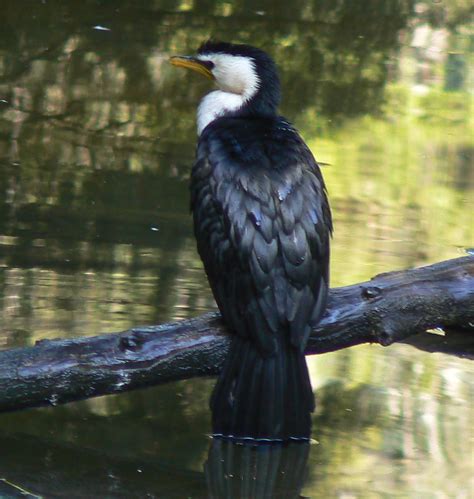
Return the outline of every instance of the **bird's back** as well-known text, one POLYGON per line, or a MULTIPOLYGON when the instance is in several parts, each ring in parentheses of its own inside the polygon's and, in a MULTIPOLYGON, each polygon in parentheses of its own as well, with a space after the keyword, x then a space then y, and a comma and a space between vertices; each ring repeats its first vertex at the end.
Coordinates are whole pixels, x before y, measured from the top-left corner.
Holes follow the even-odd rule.
POLYGON ((293 127, 281 117, 253 118, 218 118, 204 130, 199 139, 197 159, 192 172, 191 190, 195 232, 199 251, 217 303, 225 320, 239 336, 253 338, 263 356, 272 356, 283 341, 302 351, 305 345, 311 328, 320 318, 325 308, 329 283, 329 240, 332 229, 331 217, 323 180, 318 166, 308 148, 293 127))

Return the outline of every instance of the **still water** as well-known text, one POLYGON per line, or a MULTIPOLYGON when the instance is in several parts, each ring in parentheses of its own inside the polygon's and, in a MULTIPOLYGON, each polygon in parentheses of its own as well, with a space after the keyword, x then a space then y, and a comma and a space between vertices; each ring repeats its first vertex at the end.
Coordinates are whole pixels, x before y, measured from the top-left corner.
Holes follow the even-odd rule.
MULTIPOLYGON (((402 0, 352 1, 299 0, 294 2, 135 1, 2 1, 0 24, 0 349, 29 345, 42 338, 90 335, 194 316, 215 308, 192 238, 187 183, 195 145, 194 113, 198 100, 209 88, 207 80, 175 70, 166 62, 170 54, 190 53, 208 36, 256 45, 270 51, 281 69, 283 89, 282 113, 297 125, 323 167, 335 219, 332 266, 332 286, 351 284, 379 273, 461 256, 466 248, 474 246, 474 193, 472 87, 473 69, 468 64, 474 38, 469 25, 470 3, 402 0)), ((443 354, 427 354, 405 344, 389 347, 363 346, 308 359, 317 402, 312 445, 258 454, 210 445, 208 399, 214 380, 199 379, 51 408, 0 415, 0 478, 42 497, 129 497, 170 498, 231 497, 394 498, 467 498, 473 495, 473 367, 469 360, 443 354)), ((0 497, 20 497, 20 491, 0 480, 0 497)))

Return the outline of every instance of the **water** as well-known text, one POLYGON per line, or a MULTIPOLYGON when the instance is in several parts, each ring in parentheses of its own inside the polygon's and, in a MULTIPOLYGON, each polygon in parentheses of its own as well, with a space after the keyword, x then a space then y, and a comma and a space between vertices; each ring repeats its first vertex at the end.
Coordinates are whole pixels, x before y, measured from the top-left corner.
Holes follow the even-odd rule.
MULTIPOLYGON (((458 257, 474 245, 474 180, 469 50, 473 41, 463 3, 390 1, 374 2, 213 2, 67 2, 51 1, 22 3, 3 0, 0 41, 0 348, 30 345, 42 338, 92 335, 194 316, 215 308, 191 234, 187 183, 195 145, 194 113, 199 98, 209 87, 208 81, 171 67, 166 61, 170 54, 191 53, 208 35, 255 44, 272 52, 281 70, 284 96, 282 112, 298 127, 323 167, 335 218, 331 285, 352 284, 378 273, 458 257)), ((424 497, 469 497, 473 489, 472 365, 468 360, 442 354, 427 354, 405 344, 388 347, 363 346, 309 359, 317 403, 310 449, 244 457, 241 450, 210 449, 208 399, 214 380, 191 380, 122 395, 98 398, 64 406, 0 415, 0 478, 43 497, 205 497, 238 487, 251 459, 274 463, 278 478, 269 497, 295 497, 302 481, 304 497, 424 497), (236 453, 221 467, 222 451, 236 453)), ((255 460, 250 483, 268 489, 255 460)), ((14 497, 12 485, 0 481, 0 496, 14 497)))

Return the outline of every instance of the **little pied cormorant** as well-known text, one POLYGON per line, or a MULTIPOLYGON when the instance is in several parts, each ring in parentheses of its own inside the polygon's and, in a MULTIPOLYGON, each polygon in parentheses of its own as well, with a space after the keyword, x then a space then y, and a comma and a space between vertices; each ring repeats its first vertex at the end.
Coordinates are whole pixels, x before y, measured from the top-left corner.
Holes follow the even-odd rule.
POLYGON ((312 327, 319 321, 326 307, 329 284, 329 242, 332 229, 331 215, 324 183, 319 167, 309 149, 293 126, 277 113, 280 97, 280 85, 275 63, 265 52, 251 46, 209 41, 199 48, 196 56, 175 56, 170 60, 173 65, 192 69, 215 81, 217 88, 202 99, 197 112, 198 141, 197 156, 191 175, 191 202, 197 246, 217 304, 225 321, 234 334, 228 356, 211 398, 214 435, 240 440, 251 439, 276 441, 309 438, 314 400, 304 354, 304 349, 312 327))

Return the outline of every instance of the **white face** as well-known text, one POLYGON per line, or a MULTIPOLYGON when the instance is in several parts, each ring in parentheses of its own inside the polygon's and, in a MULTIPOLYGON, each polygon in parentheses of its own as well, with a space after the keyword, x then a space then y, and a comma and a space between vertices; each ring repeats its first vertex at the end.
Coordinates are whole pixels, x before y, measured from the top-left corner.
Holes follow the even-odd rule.
POLYGON ((258 90, 260 83, 255 67, 253 59, 247 57, 224 54, 204 54, 197 57, 201 61, 211 61, 214 65, 212 71, 216 82, 220 90, 241 95, 247 100, 251 98, 258 90))

